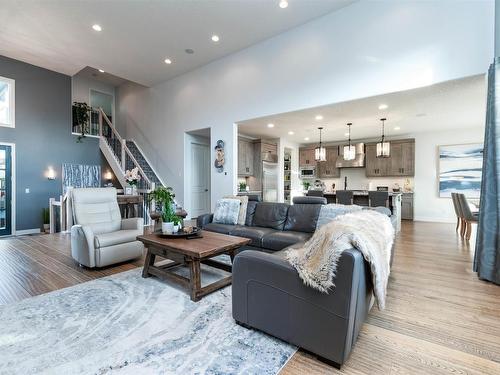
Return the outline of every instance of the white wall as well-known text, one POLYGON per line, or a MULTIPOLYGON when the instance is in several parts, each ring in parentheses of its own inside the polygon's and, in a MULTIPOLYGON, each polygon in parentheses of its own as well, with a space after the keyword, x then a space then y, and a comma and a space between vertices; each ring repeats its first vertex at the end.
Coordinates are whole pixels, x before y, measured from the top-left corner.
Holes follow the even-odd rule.
POLYGON ((496 57, 500 57, 500 0, 495 0, 495 36, 496 34, 495 41, 495 55, 496 57))
POLYGON ((208 127, 212 129, 212 150, 217 139, 225 140, 227 146, 226 157, 227 174, 212 173, 212 206, 220 196, 234 192, 236 185, 236 129, 233 123, 241 120, 418 87, 486 72, 493 56, 494 15, 493 2, 456 2, 444 1, 422 2, 365 1, 359 2, 193 71, 148 89, 129 84, 119 88, 118 121, 125 127, 127 136, 136 140, 165 181, 175 189, 179 202, 183 201, 184 131, 208 127))
POLYGON ((113 118, 115 118, 116 108, 116 102, 115 87, 111 85, 101 82, 97 80, 92 80, 77 74, 72 77, 72 102, 78 101, 79 102, 84 102, 90 105, 90 90, 92 89, 112 96, 115 98, 113 118))
POLYGON ((484 123, 473 128, 467 129, 460 129, 452 131, 416 133, 412 135, 415 139, 415 153, 416 157, 414 187, 415 192, 414 199, 415 210, 414 210, 415 220, 429 221, 457 222, 452 204, 451 198, 440 198, 438 191, 438 180, 439 170, 438 145, 445 145, 474 143, 482 143, 484 140, 484 123))

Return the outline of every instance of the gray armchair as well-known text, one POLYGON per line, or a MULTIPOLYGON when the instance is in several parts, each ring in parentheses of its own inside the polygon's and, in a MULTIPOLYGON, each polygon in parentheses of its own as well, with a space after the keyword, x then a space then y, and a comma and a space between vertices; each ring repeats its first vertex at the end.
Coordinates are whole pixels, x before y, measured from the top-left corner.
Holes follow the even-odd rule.
POLYGON ((122 219, 117 201, 117 193, 115 188, 79 188, 73 190, 71 195, 73 210, 74 224, 71 229, 71 255, 81 265, 92 268, 97 267, 102 267, 140 257, 143 252, 143 244, 136 240, 137 236, 143 234, 143 218, 122 219))

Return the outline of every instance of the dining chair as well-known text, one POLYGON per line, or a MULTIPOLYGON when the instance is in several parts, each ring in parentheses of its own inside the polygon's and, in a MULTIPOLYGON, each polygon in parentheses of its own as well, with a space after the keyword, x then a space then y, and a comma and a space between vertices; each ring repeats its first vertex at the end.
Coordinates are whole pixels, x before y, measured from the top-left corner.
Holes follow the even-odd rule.
POLYGON ((468 240, 470 240, 471 234, 471 230, 472 224, 478 222, 478 214, 471 211, 469 204, 464 194, 458 193, 456 196, 460 205, 461 213, 465 224, 462 229, 463 235, 468 240))
POLYGON ((463 216, 461 212, 460 203, 458 202, 457 193, 451 193, 451 196, 454 209, 457 219, 456 228, 456 232, 458 232, 460 228, 460 232, 461 231, 462 221, 463 221, 462 216, 463 216))
POLYGON ((349 190, 337 190, 336 193, 336 203, 341 204, 348 205, 352 205, 353 203, 353 191, 349 190))

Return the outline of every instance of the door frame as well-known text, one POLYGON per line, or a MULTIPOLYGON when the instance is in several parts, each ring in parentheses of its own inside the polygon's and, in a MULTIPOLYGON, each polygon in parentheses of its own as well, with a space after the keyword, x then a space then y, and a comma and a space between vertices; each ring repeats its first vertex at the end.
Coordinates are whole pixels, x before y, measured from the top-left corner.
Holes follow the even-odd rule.
POLYGON ((7 235, 0 236, 1 237, 16 236, 16 154, 15 143, 5 142, 0 141, 0 145, 7 146, 11 147, 11 233, 7 235))
POLYGON ((188 131, 184 133, 184 190, 184 198, 183 205, 188 214, 187 218, 191 220, 192 216, 191 178, 192 162, 191 158, 192 144, 200 144, 208 146, 209 156, 209 166, 208 197, 209 211, 211 210, 212 194, 211 182, 212 176, 212 166, 210 154, 211 146, 211 128, 205 128, 209 132, 210 136, 203 136, 196 134, 197 131, 192 132, 188 131))

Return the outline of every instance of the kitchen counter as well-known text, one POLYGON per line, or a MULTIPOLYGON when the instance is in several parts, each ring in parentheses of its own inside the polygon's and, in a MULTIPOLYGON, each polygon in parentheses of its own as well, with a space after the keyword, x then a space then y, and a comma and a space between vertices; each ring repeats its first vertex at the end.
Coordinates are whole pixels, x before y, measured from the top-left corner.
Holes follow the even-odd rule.
POLYGON ((262 193, 262 191, 254 190, 250 190, 252 191, 238 191, 237 195, 257 195, 262 193))
MULTIPOLYGON (((367 196, 369 195, 369 191, 355 190, 353 190, 353 195, 356 196, 367 196)), ((322 194, 324 194, 324 196, 336 196, 336 191, 326 191, 322 194)), ((394 196, 401 195, 404 193, 400 192, 395 192, 389 191, 389 196, 394 196)))

